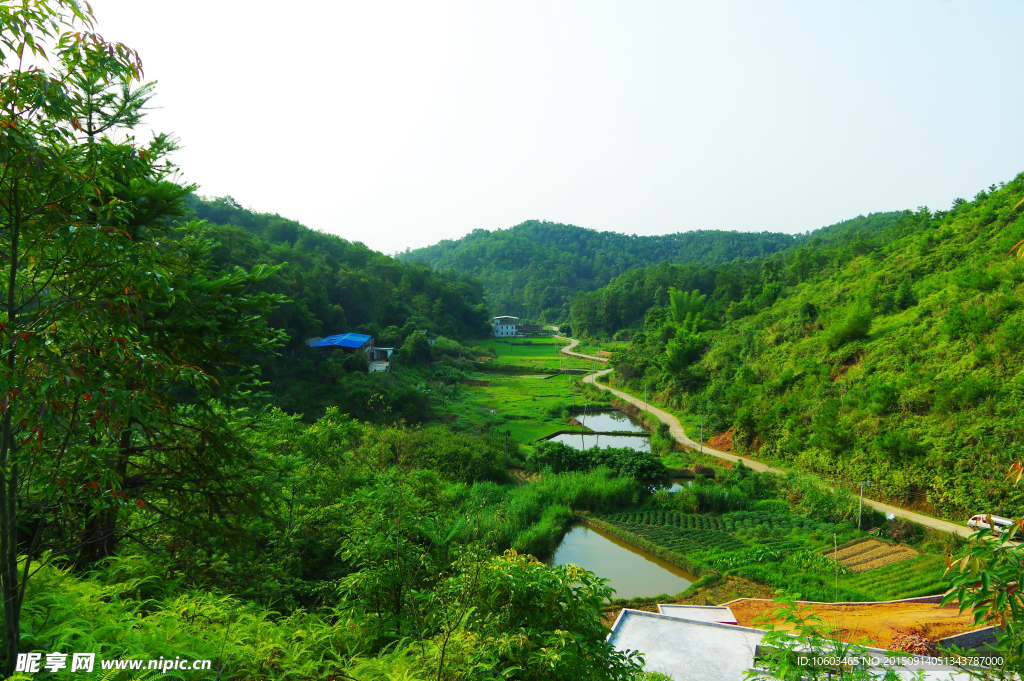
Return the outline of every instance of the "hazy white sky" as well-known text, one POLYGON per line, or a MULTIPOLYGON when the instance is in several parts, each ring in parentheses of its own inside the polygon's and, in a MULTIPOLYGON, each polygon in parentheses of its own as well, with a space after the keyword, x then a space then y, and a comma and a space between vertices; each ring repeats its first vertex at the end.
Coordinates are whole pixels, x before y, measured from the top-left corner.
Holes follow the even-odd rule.
POLYGON ((203 195, 228 195, 256 210, 274 212, 389 253, 537 218, 626 233, 653 234, 700 229, 800 232, 868 212, 929 206, 937 210, 1024 170, 1024 4, 1017 2, 736 2, 550 1, 282 2, 203 0, 92 0, 102 34, 140 50, 148 78, 159 82, 151 126, 181 138, 176 160, 203 195))

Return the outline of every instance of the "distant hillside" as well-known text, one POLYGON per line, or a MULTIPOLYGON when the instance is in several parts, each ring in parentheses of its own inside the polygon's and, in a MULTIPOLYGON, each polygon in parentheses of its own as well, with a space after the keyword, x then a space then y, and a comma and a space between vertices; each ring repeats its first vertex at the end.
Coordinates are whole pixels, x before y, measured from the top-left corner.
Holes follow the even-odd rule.
MULTIPOLYGON (((696 263, 708 265, 728 262, 738 258, 750 259, 769 255, 792 247, 805 240, 807 236, 773 233, 697 231, 657 236, 633 236, 550 222, 528 221, 508 229, 492 231, 476 230, 459 240, 446 240, 432 246, 398 254, 401 261, 423 261, 436 271, 452 271, 479 279, 483 285, 487 304, 495 313, 516 315, 546 322, 568 320, 571 303, 579 293, 598 289, 630 269, 660 263, 696 263)), ((895 220, 899 213, 883 213, 853 220, 865 232, 880 228, 895 220)))
POLYGON ((418 328, 461 341, 487 335, 490 317, 480 284, 453 272, 437 273, 420 262, 405 263, 334 235, 322 233, 275 214, 257 213, 241 207, 230 197, 207 199, 192 196, 188 204, 195 217, 206 220, 205 233, 220 244, 209 253, 212 267, 226 271, 237 265, 248 268, 259 264, 278 265, 282 268, 260 285, 264 289, 285 295, 288 300, 268 320, 273 327, 285 330, 289 339, 282 355, 258 359, 277 407, 316 419, 327 406, 338 406, 353 416, 370 419, 370 397, 376 393, 383 401, 380 409, 414 422, 425 418, 425 397, 400 381, 366 375, 365 367, 335 375, 322 362, 326 354, 309 349, 304 341, 311 337, 347 332, 367 333, 397 346, 418 328))
POLYGON ((632 327, 632 348, 613 357, 615 382, 641 392, 646 384, 672 409, 706 416, 712 432, 730 430, 737 449, 756 451, 762 459, 808 470, 838 481, 874 481, 872 493, 907 502, 924 501, 953 515, 986 511, 1006 516, 1024 511, 1024 489, 1003 483, 1008 465, 1024 457, 1024 429, 1019 415, 1024 392, 1024 264, 1006 252, 1024 236, 1024 173, 1010 183, 979 192, 972 202, 957 200, 950 211, 909 210, 888 228, 868 235, 844 227, 756 264, 648 269, 632 273, 577 301, 573 309, 573 329, 609 335, 616 325, 632 327))

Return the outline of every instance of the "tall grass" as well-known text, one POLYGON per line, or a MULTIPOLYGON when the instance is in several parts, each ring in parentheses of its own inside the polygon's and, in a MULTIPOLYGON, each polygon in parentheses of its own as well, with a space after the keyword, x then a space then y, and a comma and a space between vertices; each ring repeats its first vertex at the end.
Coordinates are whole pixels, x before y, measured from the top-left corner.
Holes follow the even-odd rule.
POLYGON ((639 504, 644 493, 643 487, 630 478, 617 476, 607 468, 599 468, 592 471, 546 474, 538 481, 516 488, 509 494, 500 510, 501 516, 497 536, 497 544, 502 548, 508 547, 540 557, 547 557, 553 552, 576 511, 606 512, 618 510, 639 504))

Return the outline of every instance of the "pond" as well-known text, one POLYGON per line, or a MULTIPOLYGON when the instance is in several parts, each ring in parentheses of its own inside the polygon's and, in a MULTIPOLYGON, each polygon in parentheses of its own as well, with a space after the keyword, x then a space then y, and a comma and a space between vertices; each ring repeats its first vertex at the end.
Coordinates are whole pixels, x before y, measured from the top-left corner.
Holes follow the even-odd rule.
POLYGON ((548 439, 551 441, 560 442, 577 449, 585 450, 595 446, 601 447, 628 448, 643 452, 651 452, 649 436, 631 435, 606 435, 587 432, 581 433, 561 433, 548 439))
POLYGON ((576 524, 565 536, 551 560, 551 565, 575 564, 609 581, 608 585, 616 590, 615 598, 649 597, 663 594, 674 595, 686 589, 697 577, 653 555, 636 548, 613 536, 582 524, 576 524))
POLYGON ((610 411, 592 412, 584 414, 575 414, 575 418, 586 427, 593 431, 600 432, 635 432, 640 433, 645 432, 641 422, 621 411, 610 411))
POLYGON ((688 486, 692 485, 694 481, 693 478, 672 478, 672 484, 668 491, 673 493, 681 490, 688 486))

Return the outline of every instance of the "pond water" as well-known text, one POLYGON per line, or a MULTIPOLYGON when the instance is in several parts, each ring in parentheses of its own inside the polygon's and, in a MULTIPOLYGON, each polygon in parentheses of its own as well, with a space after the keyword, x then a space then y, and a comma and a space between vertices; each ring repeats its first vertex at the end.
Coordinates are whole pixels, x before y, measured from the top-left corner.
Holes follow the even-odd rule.
POLYGON ((615 598, 629 598, 664 594, 675 595, 697 580, 696 576, 632 546, 613 536, 582 524, 576 524, 565 536, 551 560, 552 565, 574 564, 584 568, 609 581, 608 585, 616 590, 615 598))
POLYGON ((636 432, 641 433, 645 431, 642 425, 639 421, 620 411, 604 411, 584 414, 576 414, 575 418, 590 430, 600 432, 636 432))
POLYGON ((603 448, 609 447, 620 448, 629 448, 643 452, 651 452, 649 436, 631 435, 603 435, 585 432, 583 433, 562 433, 550 438, 551 441, 560 442, 574 448, 584 450, 596 446, 603 448))
POLYGON ((673 493, 681 490, 688 486, 693 485, 693 478, 672 478, 672 484, 668 491, 673 493))

